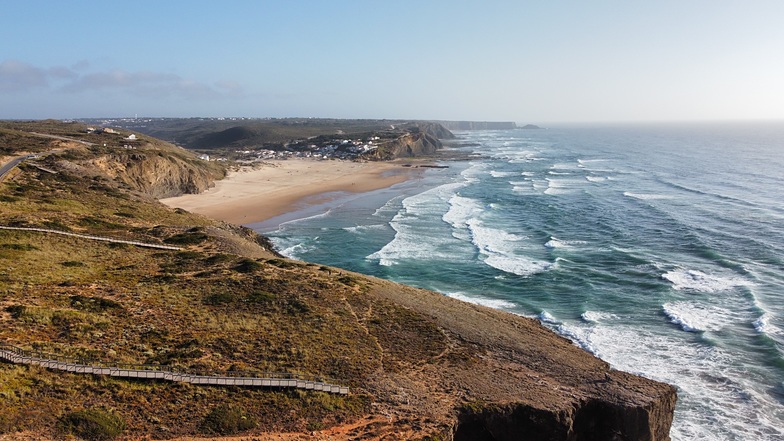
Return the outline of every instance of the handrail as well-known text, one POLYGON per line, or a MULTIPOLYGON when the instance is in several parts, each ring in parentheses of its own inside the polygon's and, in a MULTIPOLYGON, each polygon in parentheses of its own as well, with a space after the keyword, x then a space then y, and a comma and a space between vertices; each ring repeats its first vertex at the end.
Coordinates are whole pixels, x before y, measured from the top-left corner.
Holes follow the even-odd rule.
POLYGON ((26 350, 4 343, 0 343, 0 359, 16 364, 35 365, 68 372, 129 378, 162 380, 176 382, 182 382, 200 385, 263 387, 280 388, 296 388, 345 395, 349 393, 349 387, 333 384, 318 376, 281 372, 252 373, 231 371, 223 372, 219 375, 210 375, 203 373, 181 371, 171 366, 120 363, 115 365, 98 360, 66 357, 58 355, 26 350))
POLYGON ((103 237, 88 235, 57 230, 29 227, 22 227, 0 226, 0 229, 5 230, 27 231, 57 234, 68 236, 109 242, 114 243, 121 243, 133 245, 141 247, 179 251, 183 248, 174 246, 154 244, 150 243, 103 237))

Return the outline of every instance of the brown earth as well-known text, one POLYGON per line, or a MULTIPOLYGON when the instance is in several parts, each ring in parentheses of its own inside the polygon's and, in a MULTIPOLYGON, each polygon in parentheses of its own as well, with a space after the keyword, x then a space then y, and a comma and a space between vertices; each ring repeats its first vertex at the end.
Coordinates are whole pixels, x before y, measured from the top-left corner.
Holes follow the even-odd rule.
POLYGON ((195 372, 284 371, 323 376, 352 388, 349 397, 315 392, 206 387, 171 383, 139 382, 50 371, 40 368, 0 363, 0 439, 50 439, 71 436, 62 424, 64 418, 85 409, 115 414, 125 422, 124 439, 196 439, 217 433, 243 435, 235 440, 310 439, 361 440, 667 440, 676 398, 674 387, 616 370, 530 319, 460 301, 434 293, 334 268, 283 259, 271 252, 268 243, 251 231, 164 206, 122 178, 108 179, 106 168, 94 166, 108 153, 100 148, 60 154, 43 162, 54 174, 26 165, 0 186, 0 224, 40 227, 184 246, 183 252, 151 250, 39 233, 0 230, 0 341, 24 348, 114 363, 152 363, 195 372), (223 405, 238 410, 249 424, 239 432, 210 425, 210 416, 223 405))

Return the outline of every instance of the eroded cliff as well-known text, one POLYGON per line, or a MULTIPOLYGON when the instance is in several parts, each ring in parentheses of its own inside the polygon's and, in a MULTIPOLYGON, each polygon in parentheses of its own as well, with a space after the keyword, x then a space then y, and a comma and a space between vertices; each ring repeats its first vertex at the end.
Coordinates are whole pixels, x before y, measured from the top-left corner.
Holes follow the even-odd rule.
POLYGON ((362 158, 372 160, 389 160, 397 158, 409 158, 435 155, 437 151, 443 147, 441 139, 451 139, 455 136, 441 125, 434 123, 417 123, 402 130, 402 134, 392 139, 388 139, 379 143, 378 148, 364 155, 362 158))
POLYGON ((214 180, 225 177, 225 172, 222 168, 196 158, 187 151, 181 155, 169 154, 161 154, 154 150, 148 150, 111 152, 88 161, 90 166, 105 173, 110 178, 126 184, 132 188, 156 198, 174 197, 183 194, 200 193, 214 185, 214 180))

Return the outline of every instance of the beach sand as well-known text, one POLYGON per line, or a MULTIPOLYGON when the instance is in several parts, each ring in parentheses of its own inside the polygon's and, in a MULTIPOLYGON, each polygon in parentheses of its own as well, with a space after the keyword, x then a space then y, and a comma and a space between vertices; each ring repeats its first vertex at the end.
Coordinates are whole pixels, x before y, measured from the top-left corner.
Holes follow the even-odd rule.
POLYGON ((309 205, 323 204, 334 198, 337 192, 361 193, 389 187, 418 175, 423 169, 407 167, 397 162, 354 162, 330 160, 291 159, 268 161, 253 168, 247 167, 229 173, 228 177, 216 182, 215 186, 200 194, 191 194, 160 200, 164 204, 239 225, 262 222, 285 213, 299 210, 309 205))

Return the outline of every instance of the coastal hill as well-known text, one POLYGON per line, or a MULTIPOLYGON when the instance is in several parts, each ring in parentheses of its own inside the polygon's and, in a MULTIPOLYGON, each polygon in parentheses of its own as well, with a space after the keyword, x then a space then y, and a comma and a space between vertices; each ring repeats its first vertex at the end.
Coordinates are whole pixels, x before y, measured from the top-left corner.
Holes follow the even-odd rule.
POLYGON ((0 122, 0 164, 22 155, 28 158, 0 182, 0 226, 45 229, 181 247, 178 252, 34 231, 0 229, 0 344, 93 364, 118 366, 129 364, 207 375, 286 373, 322 378, 350 388, 349 395, 291 389, 204 386, 71 373, 0 362, 0 439, 51 439, 72 435, 87 439, 134 438, 170 439, 179 437, 242 434, 257 440, 294 439, 301 435, 314 439, 513 440, 667 440, 677 394, 674 387, 616 370, 530 319, 452 299, 442 295, 334 268, 281 258, 266 239, 249 230, 162 205, 155 197, 207 186, 225 172, 216 163, 198 160, 193 153, 139 133, 88 133, 86 125, 51 122, 0 122), (159 172, 178 176, 164 181, 155 180, 159 172))
POLYGON ((377 136, 388 141, 414 133, 426 133, 436 139, 451 139, 455 137, 450 132, 438 123, 419 121, 389 120, 354 120, 307 118, 260 119, 247 118, 146 118, 142 119, 85 120, 85 122, 98 125, 111 125, 142 133, 177 144, 188 149, 203 150, 258 148, 279 149, 317 138, 332 137, 337 139, 370 137, 377 136))

